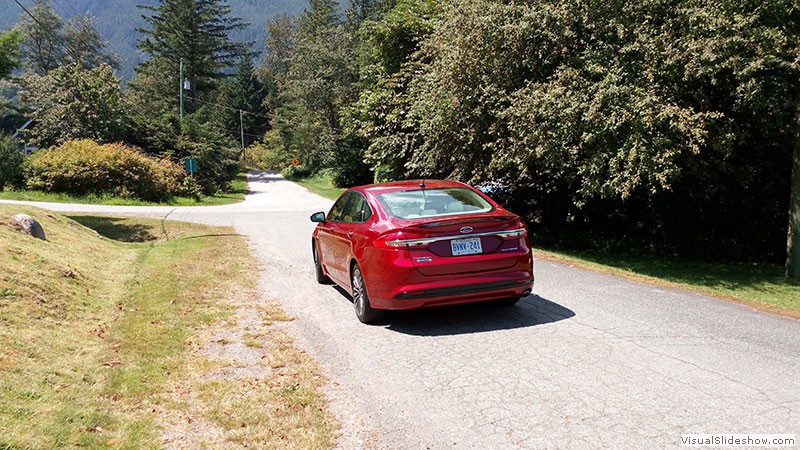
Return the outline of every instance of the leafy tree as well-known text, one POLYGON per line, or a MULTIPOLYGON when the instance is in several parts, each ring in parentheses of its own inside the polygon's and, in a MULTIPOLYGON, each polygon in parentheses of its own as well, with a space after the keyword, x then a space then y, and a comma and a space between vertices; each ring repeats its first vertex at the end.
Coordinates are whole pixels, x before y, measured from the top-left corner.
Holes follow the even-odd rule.
POLYGON ((375 181, 387 181, 404 178, 409 170, 406 166, 418 143, 419 125, 408 115, 412 101, 408 88, 412 80, 425 69, 419 54, 420 46, 430 35, 441 13, 439 1, 400 0, 382 16, 362 24, 362 32, 368 36, 373 61, 362 70, 364 85, 357 102, 347 112, 347 117, 354 132, 368 140, 369 145, 365 153, 365 159, 375 169, 375 181))
POLYGON ((161 98, 174 98, 174 105, 179 101, 175 93, 178 84, 178 65, 183 61, 185 79, 191 83, 189 110, 194 111, 198 105, 198 100, 209 100, 214 98, 213 93, 217 87, 218 81, 226 76, 225 70, 235 66, 241 57, 249 54, 249 44, 230 41, 229 33, 243 28, 248 25, 239 18, 229 17, 230 9, 225 0, 161 0, 158 6, 138 5, 150 14, 143 16, 149 27, 137 29, 144 35, 137 46, 150 58, 137 69, 138 74, 147 74, 151 81, 161 81, 154 87, 161 98))
POLYGON ((64 25, 63 21, 54 10, 50 4, 49 0, 34 0, 33 6, 29 9, 33 18, 24 13, 18 26, 24 37, 22 48, 23 61, 27 69, 42 76, 65 62, 66 40, 64 34, 64 25))
MULTIPOLYGON (((278 101, 282 107, 275 113, 273 124, 280 132, 288 153, 298 158, 311 170, 334 166, 341 168, 338 163, 345 160, 362 161, 360 157, 344 158, 340 151, 361 153, 359 147, 349 144, 345 145, 340 114, 340 108, 349 104, 357 97, 355 83, 358 79, 357 57, 354 37, 339 21, 337 1, 319 0, 310 2, 310 7, 301 17, 296 43, 278 101)), ((359 163, 358 172, 363 168, 363 163, 359 163)))
POLYGON ((21 36, 17 29, 16 30, 0 33, 0 79, 4 79, 10 76, 13 71, 20 66, 20 50, 21 36))
POLYGON ((800 196, 790 184, 790 170, 799 150, 800 63, 797 58, 800 12, 795 0, 764 2, 724 0, 712 3, 689 0, 534 1, 530 0, 395 0, 354 2, 342 21, 331 1, 319 0, 299 19, 299 30, 282 56, 273 123, 288 151, 316 170, 369 162, 378 180, 417 176, 452 177, 475 183, 491 181, 506 187, 507 204, 529 218, 540 238, 602 248, 627 249, 702 257, 777 260, 784 256, 786 222, 794 227, 789 239, 790 252, 800 253, 800 207, 793 205, 793 217, 786 214, 787 195, 800 196))
POLYGON ((165 114, 174 114, 177 118, 179 114, 179 67, 169 60, 162 58, 148 60, 146 70, 140 67, 138 71, 130 81, 125 93, 132 104, 132 112, 136 115, 148 119, 165 114))
POLYGON ((103 40, 96 28, 97 26, 95 19, 89 13, 82 16, 74 17, 68 20, 64 28, 64 35, 66 47, 66 54, 65 59, 66 63, 75 63, 89 69, 103 65, 107 65, 115 69, 119 69, 121 60, 117 55, 109 51, 109 43, 103 40))
POLYGON ((15 127, 25 122, 24 121, 14 106, 17 101, 11 100, 15 95, 16 88, 13 84, 13 81, 6 81, 21 64, 20 44, 22 40, 22 37, 18 30, 13 30, 0 33, 0 123, 2 127, 8 129, 10 125, 15 127))
POLYGON ((685 50, 686 58, 675 61, 684 67, 684 79, 689 86, 682 94, 698 110, 712 109, 722 116, 711 127, 713 139, 728 143, 716 152, 701 153, 692 167, 689 186, 693 195, 704 199, 705 215, 717 218, 706 230, 748 253, 766 255, 775 260, 782 260, 787 253, 787 275, 800 275, 800 261, 796 252, 793 266, 792 249, 784 245, 786 223, 798 230, 800 211, 792 208, 787 216, 786 200, 793 196, 796 208, 797 190, 791 184, 793 161, 797 162, 800 91, 800 62, 797 58, 800 34, 800 10, 793 0, 780 0, 764 3, 727 1, 711 3, 699 11, 686 4, 684 14, 689 17, 688 34, 678 42, 685 50))
POLYGON ((298 20, 285 14, 274 16, 267 24, 268 37, 265 43, 266 47, 266 52, 263 66, 257 70, 259 77, 268 90, 268 95, 265 99, 265 107, 273 112, 280 105, 277 91, 284 89, 292 58, 297 46, 298 28, 298 20))
POLYGON ((34 0, 34 4, 30 11, 33 17, 24 14, 18 27, 24 38, 22 45, 23 62, 28 70, 42 76, 59 66, 69 64, 79 64, 86 68, 94 68, 104 64, 116 69, 120 62, 119 57, 108 51, 109 45, 96 30, 96 24, 92 16, 88 14, 72 18, 65 23, 52 7, 49 0, 34 0))
MULTIPOLYGON (((529 211, 531 220, 557 230, 591 227, 614 239, 637 235, 666 252, 733 254, 774 258, 778 254, 781 211, 785 206, 788 176, 773 178, 787 167, 797 100, 796 50, 796 21, 784 20, 779 11, 792 11, 788 4, 778 2, 767 7, 737 3, 700 6, 690 2, 530 2, 454 1, 448 7, 430 37, 423 43, 422 66, 415 69, 410 82, 410 109, 396 108, 407 116, 399 123, 410 127, 412 141, 406 174, 454 177, 474 182, 500 178, 513 188, 520 209, 529 211)), ((398 126, 371 142, 394 142, 398 126)))
POLYGON ((61 144, 71 139, 86 138, 105 143, 120 141, 126 135, 127 111, 121 94, 119 81, 110 66, 104 65, 86 71, 76 64, 55 68, 45 76, 29 75, 24 78, 25 89, 21 100, 32 109, 32 117, 38 124, 32 131, 32 142, 42 146, 61 144))
POLYGON ((298 31, 297 20, 285 14, 274 16, 267 24, 267 29, 269 34, 265 43, 266 49, 264 68, 273 74, 285 74, 289 71, 290 60, 296 47, 296 42, 298 31))

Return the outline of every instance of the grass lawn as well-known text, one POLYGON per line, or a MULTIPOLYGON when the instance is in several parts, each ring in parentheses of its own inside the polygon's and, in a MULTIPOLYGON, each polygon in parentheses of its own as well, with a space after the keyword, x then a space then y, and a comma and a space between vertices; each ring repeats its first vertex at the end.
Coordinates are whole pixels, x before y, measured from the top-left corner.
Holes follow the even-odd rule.
POLYGON ((42 191, 18 190, 10 190, 0 191, 0 199, 7 200, 30 201, 60 203, 92 204, 138 206, 156 206, 160 205, 177 206, 209 206, 235 203, 243 201, 247 192, 246 169, 237 174, 231 184, 230 192, 218 194, 213 196, 201 196, 199 200, 189 197, 176 197, 165 203, 146 202, 140 200, 109 196, 99 196, 95 195, 83 196, 77 196, 61 193, 50 193, 42 191))
POLYGON ((208 424, 193 431, 198 435, 197 448, 284 448, 287 441, 294 444, 288 448, 332 448, 337 428, 318 389, 324 379, 310 357, 293 347, 290 338, 271 326, 274 321, 289 320, 274 303, 263 305, 257 300, 257 266, 250 257, 246 241, 229 229, 157 220, 75 216, 73 218, 27 206, 0 205, 0 449, 87 447, 86 448, 161 448, 171 427, 186 426, 187 422, 208 424), (238 361, 219 361, 202 352, 209 335, 236 325, 237 305, 255 303, 260 307, 263 325, 258 333, 245 338, 262 352, 266 378, 230 379, 213 375, 238 361), (47 242, 23 235, 8 223, 11 215, 21 213, 33 215, 45 229, 47 242), (214 429, 212 441, 196 430, 214 429))
POLYGON ((537 256, 544 259, 552 259, 562 262, 572 263, 594 270, 604 271, 642 281, 680 289, 686 289, 724 298, 748 305, 760 309, 794 317, 800 318, 800 280, 787 280, 784 276, 784 268, 780 266, 764 264, 709 263, 673 258, 580 252, 537 250, 537 256))
POLYGON ((294 182, 304 187, 310 191, 328 199, 335 200, 347 189, 343 188, 337 188, 332 185, 330 178, 319 174, 312 177, 296 180, 291 180, 294 182))

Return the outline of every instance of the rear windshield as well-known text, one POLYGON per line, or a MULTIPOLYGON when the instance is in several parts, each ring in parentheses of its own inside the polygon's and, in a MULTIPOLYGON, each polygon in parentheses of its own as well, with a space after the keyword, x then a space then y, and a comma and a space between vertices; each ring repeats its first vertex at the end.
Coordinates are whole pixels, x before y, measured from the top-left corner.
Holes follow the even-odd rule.
POLYGON ((423 217, 431 217, 488 212, 494 210, 493 206, 478 194, 467 188, 443 188, 441 189, 430 189, 396 192, 378 195, 379 200, 389 214, 397 218, 408 219, 423 217))

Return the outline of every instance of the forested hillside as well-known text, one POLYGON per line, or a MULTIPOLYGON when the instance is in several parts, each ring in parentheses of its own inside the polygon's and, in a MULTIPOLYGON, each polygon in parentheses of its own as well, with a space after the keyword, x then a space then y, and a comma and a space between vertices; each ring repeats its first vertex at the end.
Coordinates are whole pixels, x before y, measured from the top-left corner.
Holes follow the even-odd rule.
MULTIPOLYGON (((134 69, 145 58, 136 48, 137 39, 142 38, 135 29, 144 25, 142 17, 143 11, 136 5, 156 5, 159 0, 55 0, 51 3, 55 11, 65 20, 71 17, 88 13, 95 17, 98 31, 110 44, 110 50, 119 55, 123 60, 120 70, 121 76, 125 79, 130 79, 134 69)), ((228 0, 228 4, 232 10, 232 16, 242 18, 250 24, 247 28, 236 32, 231 36, 233 40, 254 43, 254 49, 259 52, 263 51, 266 34, 266 24, 275 14, 282 13, 295 14, 301 12, 307 5, 307 0, 228 0)), ((0 2, 0 31, 8 30, 24 16, 25 12, 13 1, 0 2)), ((33 0, 20 0, 21 4, 30 9, 33 0)))

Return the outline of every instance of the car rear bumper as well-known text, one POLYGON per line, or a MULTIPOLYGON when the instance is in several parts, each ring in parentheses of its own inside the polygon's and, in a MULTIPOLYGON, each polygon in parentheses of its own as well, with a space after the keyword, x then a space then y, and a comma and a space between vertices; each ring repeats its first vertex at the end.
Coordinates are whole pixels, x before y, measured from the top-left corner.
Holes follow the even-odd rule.
POLYGON ((481 302, 525 296, 532 291, 534 279, 532 271, 519 271, 489 274, 474 274, 461 278, 449 278, 445 280, 418 281, 410 284, 405 284, 389 292, 377 292, 370 294, 372 306, 377 309, 402 310, 428 307, 481 302))
POLYGON ((522 286, 532 286, 532 280, 511 280, 509 281, 503 281, 478 284, 472 284, 461 286, 434 288, 426 290, 407 291, 399 294, 396 298, 398 300, 404 300, 427 299, 441 297, 451 297, 456 296, 499 291, 513 290, 522 286))

